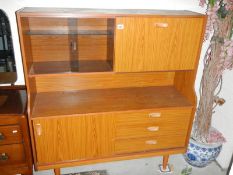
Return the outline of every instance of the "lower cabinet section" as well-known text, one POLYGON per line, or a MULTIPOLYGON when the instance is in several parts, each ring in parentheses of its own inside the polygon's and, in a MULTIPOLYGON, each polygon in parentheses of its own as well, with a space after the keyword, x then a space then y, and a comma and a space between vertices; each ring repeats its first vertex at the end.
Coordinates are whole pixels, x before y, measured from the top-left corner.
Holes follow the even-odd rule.
POLYGON ((173 148, 180 148, 185 147, 186 139, 191 116, 192 108, 165 109, 160 109, 136 111, 107 113, 99 114, 92 114, 72 116, 62 116, 47 118, 37 118, 33 120, 34 135, 35 141, 37 164, 57 163, 72 161, 78 161, 92 159, 97 159, 107 157, 113 157, 121 154, 125 154, 173 148))

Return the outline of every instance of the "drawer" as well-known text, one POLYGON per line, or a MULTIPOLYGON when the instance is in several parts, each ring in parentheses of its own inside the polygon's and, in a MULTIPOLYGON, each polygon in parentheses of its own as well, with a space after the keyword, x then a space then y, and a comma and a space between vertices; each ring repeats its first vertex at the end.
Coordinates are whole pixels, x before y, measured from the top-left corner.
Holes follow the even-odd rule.
POLYGON ((22 137, 21 130, 19 125, 10 125, 8 126, 0 126, 0 145, 7 144, 18 143, 22 142, 22 137))
POLYGON ((184 147, 185 145, 185 136, 173 135, 171 136, 155 137, 139 138, 129 139, 125 139, 115 140, 115 153, 117 154, 126 153, 130 153, 137 152, 154 150, 161 149, 175 148, 184 147))
POLYGON ((4 145, 0 146, 0 165, 13 164, 24 163, 25 161, 25 155, 24 151, 23 144, 13 144, 9 145, 4 145))
POLYGON ((157 122, 164 121, 178 124, 179 121, 181 125, 182 123, 182 120, 187 118, 190 119, 192 110, 191 106, 190 108, 186 108, 168 109, 153 109, 140 111, 128 112, 121 113, 115 114, 116 120, 115 118, 117 126, 122 126, 145 123, 157 122))
POLYGON ((116 122, 115 126, 116 130, 116 138, 125 138, 142 137, 161 136, 172 135, 176 133, 178 133, 184 135, 187 133, 190 121, 192 109, 191 108, 189 109, 178 109, 156 110, 152 110, 136 112, 129 113, 125 113, 121 114, 115 118, 116 122))
POLYGON ((0 115, 0 125, 14 125, 19 123, 20 117, 21 116, 15 115, 0 115))
POLYGON ((186 135, 188 130, 189 123, 189 119, 188 121, 184 121, 182 125, 180 124, 173 123, 169 123, 164 121, 160 122, 154 122, 143 124, 134 125, 124 126, 118 126, 116 129, 116 135, 115 135, 117 139, 131 138, 146 137, 161 136, 172 135, 178 133, 182 135, 186 135))

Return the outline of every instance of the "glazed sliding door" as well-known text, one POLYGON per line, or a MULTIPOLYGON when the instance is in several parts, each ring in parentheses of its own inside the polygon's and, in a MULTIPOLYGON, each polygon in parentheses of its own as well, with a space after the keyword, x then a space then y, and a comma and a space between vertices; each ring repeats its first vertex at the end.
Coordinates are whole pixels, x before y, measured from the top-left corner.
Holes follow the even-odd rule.
POLYGON ((127 72, 150 71, 177 70, 191 70, 195 68, 195 60, 198 55, 204 20, 203 18, 185 17, 168 17, 164 16, 160 17, 120 17, 116 19, 115 46, 115 72, 127 72))

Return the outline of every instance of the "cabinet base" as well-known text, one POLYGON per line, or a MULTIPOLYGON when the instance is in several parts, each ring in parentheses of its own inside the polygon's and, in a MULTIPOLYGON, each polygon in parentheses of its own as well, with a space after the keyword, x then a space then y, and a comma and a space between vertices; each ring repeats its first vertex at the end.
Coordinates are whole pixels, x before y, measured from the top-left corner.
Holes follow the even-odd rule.
POLYGON ((182 154, 186 152, 186 148, 175 148, 177 149, 172 149, 162 150, 154 152, 146 152, 131 154, 127 154, 111 157, 98 159, 86 160, 78 161, 62 162, 51 164, 42 164, 36 163, 35 165, 35 169, 38 170, 39 170, 58 169, 66 167, 71 167, 76 166, 87 165, 91 164, 108 162, 115 161, 127 160, 134 159, 150 157, 165 155, 180 154, 182 154))

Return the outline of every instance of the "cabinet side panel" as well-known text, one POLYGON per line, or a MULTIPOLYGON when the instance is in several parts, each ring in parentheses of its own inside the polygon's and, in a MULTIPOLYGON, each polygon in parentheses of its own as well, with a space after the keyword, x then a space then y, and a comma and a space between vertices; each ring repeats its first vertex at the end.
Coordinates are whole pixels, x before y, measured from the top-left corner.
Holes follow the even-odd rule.
POLYGON ((30 78, 27 76, 31 73, 30 72, 33 62, 33 60, 31 46, 31 39, 29 35, 26 35, 26 33, 29 29, 29 23, 28 18, 24 17, 20 17, 20 15, 21 14, 17 13, 17 22, 19 34, 21 51, 23 63, 25 79, 26 81, 27 90, 28 100, 28 110, 29 116, 30 116, 33 106, 35 100, 35 96, 37 91, 35 82, 35 78, 30 78))
POLYGON ((203 16, 202 19, 201 34, 199 38, 198 39, 198 47, 196 51, 196 56, 194 60, 195 61, 194 70, 192 71, 184 71, 176 72, 175 75, 174 80, 174 84, 175 88, 189 100, 193 105, 192 116, 189 124, 189 128, 186 139, 186 147, 189 142, 190 135, 191 133, 192 125, 196 109, 196 104, 197 102, 195 90, 194 84, 195 86, 196 75, 199 61, 202 45, 202 44, 204 40, 205 29, 206 29, 207 16, 203 16))

